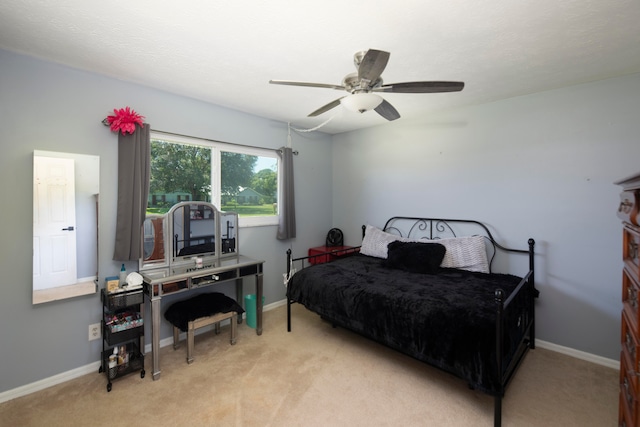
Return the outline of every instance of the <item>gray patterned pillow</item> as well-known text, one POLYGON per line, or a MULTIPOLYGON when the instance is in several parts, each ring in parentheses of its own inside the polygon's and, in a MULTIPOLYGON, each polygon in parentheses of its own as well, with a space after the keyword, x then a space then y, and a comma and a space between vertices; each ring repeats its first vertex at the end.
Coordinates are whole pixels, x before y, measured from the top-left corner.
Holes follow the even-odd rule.
POLYGON ((360 251, 361 254, 379 258, 387 259, 388 255, 388 244, 394 241, 409 241, 408 239, 387 233, 374 226, 366 225, 365 234, 360 251))
POLYGON ((485 237, 481 236, 466 236, 468 237, 444 238, 435 241, 445 246, 446 250, 444 258, 440 267, 449 268, 455 268, 478 272, 489 273, 489 268, 485 244, 485 237))

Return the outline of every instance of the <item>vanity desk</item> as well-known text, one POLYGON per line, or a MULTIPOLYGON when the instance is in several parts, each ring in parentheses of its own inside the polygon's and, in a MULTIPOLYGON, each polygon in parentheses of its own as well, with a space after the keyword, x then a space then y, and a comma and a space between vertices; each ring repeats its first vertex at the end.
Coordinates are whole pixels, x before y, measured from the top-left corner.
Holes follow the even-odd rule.
MULTIPOLYGON (((243 286, 243 279, 254 277, 256 301, 262 301, 263 291, 263 260, 256 260, 239 254, 238 241, 238 213, 220 211, 211 203, 199 201, 177 203, 164 215, 147 215, 143 226, 144 238, 143 257, 140 261, 139 271, 143 279, 144 292, 150 302, 152 358, 152 372, 154 381, 160 378, 160 358, 159 354, 162 298, 166 296, 191 293, 205 287, 211 287, 219 283, 235 281, 235 300, 242 305, 244 301, 243 286)), ((256 304, 256 334, 262 335, 262 304, 256 304)), ((243 322, 239 316, 238 323, 243 322)), ((189 298, 185 294, 183 299, 189 298)))
MULTIPOLYGON (((197 289, 235 280, 236 299, 239 304, 243 305, 243 278, 255 276, 255 287, 256 301, 261 301, 263 293, 263 260, 256 260, 243 256, 238 256, 233 258, 223 259, 217 264, 207 268, 181 267, 175 269, 170 275, 168 271, 142 272, 144 283, 144 292, 150 301, 151 331, 152 359, 152 375, 154 380, 159 379, 161 373, 159 352, 160 342, 161 302, 164 296, 182 293, 189 293, 197 289)), ((262 304, 256 304, 256 335, 262 335, 262 304)), ((238 323, 243 322, 239 316, 238 323)))

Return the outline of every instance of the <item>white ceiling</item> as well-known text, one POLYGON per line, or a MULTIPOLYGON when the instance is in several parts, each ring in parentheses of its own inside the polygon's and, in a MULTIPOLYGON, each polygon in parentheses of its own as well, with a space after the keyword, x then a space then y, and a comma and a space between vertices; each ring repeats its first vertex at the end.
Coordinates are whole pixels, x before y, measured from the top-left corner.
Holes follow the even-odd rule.
POLYGON ((353 53, 371 48, 389 51, 392 55, 382 76, 385 83, 426 80, 465 81, 463 92, 436 94, 383 94, 384 98, 395 106, 405 120, 448 108, 483 103, 525 94, 622 75, 640 72, 640 2, 636 0, 377 0, 234 0, 110 0, 1 0, 0 5, 0 48, 22 53, 171 92, 305 128, 312 128, 332 118, 321 131, 335 133, 388 123, 375 112, 361 114, 347 111, 341 106, 312 119, 305 115, 347 93, 331 89, 270 85, 269 79, 278 79, 340 84, 345 75, 354 71, 353 53))

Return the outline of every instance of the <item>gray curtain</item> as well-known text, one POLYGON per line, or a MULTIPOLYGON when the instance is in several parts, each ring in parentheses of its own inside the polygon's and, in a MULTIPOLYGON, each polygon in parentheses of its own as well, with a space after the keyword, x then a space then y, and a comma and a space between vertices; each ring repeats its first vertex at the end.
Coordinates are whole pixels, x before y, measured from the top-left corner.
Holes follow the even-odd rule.
POLYGON ((280 216, 277 235, 277 239, 284 240, 296 237, 295 203, 294 194, 293 154, 292 148, 283 147, 277 152, 282 160, 282 190, 280 212, 280 216))
POLYGON ((117 212, 116 234, 114 255, 113 260, 128 261, 138 260, 142 255, 142 226, 145 219, 149 191, 150 169, 150 124, 145 124, 141 127, 137 127, 133 134, 118 134, 118 189, 117 212))

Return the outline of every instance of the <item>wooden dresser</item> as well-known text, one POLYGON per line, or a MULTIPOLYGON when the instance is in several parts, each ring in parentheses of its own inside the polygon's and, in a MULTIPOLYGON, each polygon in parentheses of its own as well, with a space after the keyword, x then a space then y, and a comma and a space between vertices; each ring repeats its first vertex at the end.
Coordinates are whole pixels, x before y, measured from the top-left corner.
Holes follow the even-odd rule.
POLYGON ((622 254, 623 260, 622 283, 622 298, 623 306, 621 320, 620 390, 619 407, 619 426, 640 426, 640 291, 640 265, 638 253, 640 242, 640 174, 637 174, 614 183, 622 187, 617 215, 622 221, 622 254))

